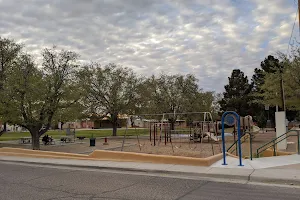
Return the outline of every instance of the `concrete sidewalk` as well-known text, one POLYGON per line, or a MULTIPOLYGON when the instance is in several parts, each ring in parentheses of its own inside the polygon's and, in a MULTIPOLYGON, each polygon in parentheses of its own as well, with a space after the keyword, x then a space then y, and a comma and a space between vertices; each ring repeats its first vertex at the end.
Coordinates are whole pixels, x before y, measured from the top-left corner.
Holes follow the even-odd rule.
POLYGON ((251 182, 270 183, 274 184, 293 185, 300 186, 300 169, 298 165, 293 164, 284 166, 280 166, 280 168, 266 168, 268 167, 256 168, 250 167, 246 164, 242 167, 237 166, 238 163, 236 159, 228 157, 228 165, 226 166, 221 165, 221 161, 216 163, 210 167, 188 166, 183 165, 163 164, 142 163, 134 162, 101 161, 81 160, 56 159, 40 158, 16 157, 14 156, 0 156, 0 162, 9 162, 40 165, 50 166, 69 167, 76 168, 97 169, 102 170, 147 173, 153 173, 161 175, 181 176, 208 179, 218 179, 224 181, 237 181, 245 183, 251 182))

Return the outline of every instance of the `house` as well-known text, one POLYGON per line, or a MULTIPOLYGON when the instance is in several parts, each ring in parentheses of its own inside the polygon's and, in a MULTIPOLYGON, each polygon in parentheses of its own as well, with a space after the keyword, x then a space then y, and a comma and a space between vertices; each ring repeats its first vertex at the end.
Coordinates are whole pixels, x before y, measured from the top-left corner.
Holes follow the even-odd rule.
MULTIPOLYGON (((62 129, 70 128, 73 129, 95 129, 108 128, 112 128, 112 124, 110 120, 109 121, 109 116, 107 117, 101 118, 97 116, 91 116, 90 118, 81 120, 78 120, 74 122, 67 122, 63 124, 62 129)), ((127 115, 119 115, 118 118, 118 128, 125 127, 126 127, 127 119, 128 119, 127 115)), ((61 126, 59 122, 58 127, 60 127, 61 126)))

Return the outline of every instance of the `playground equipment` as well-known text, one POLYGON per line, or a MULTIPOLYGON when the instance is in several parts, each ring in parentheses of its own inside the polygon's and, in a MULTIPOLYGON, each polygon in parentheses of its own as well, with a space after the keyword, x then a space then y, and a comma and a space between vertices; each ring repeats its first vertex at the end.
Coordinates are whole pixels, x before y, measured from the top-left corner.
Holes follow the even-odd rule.
POLYGON ((200 142, 203 142, 203 138, 208 137, 208 141, 210 141, 210 139, 216 142, 220 140, 215 136, 217 136, 218 128, 217 123, 217 121, 215 126, 215 124, 212 116, 210 112, 203 112, 203 117, 202 121, 195 121, 192 123, 194 128, 194 130, 193 134, 190 134, 190 140, 197 142, 199 138, 200 142))
MULTIPOLYGON (((179 147, 185 142, 192 143, 190 142, 198 143, 199 142, 203 143, 203 138, 208 138, 208 142, 210 142, 212 146, 213 154, 214 155, 214 143, 218 143, 219 140, 217 136, 218 132, 218 123, 215 123, 210 112, 187 112, 185 113, 173 113, 151 114, 145 114, 137 116, 129 116, 127 122, 126 129, 123 140, 122 147, 122 151, 124 146, 127 130, 130 127, 134 128, 137 133, 139 128, 145 130, 144 134, 149 133, 149 139, 152 146, 158 146, 162 141, 166 146, 168 142, 173 146, 172 142, 180 143, 179 147)), ((139 139, 139 134, 136 134, 138 141, 139 139)), ((221 153, 221 148, 219 144, 218 144, 220 149, 221 153)), ((196 146, 194 149, 196 149, 197 145, 196 146)))
POLYGON ((172 142, 171 135, 171 128, 170 130, 171 125, 170 123, 164 122, 155 122, 152 124, 150 124, 150 139, 151 143, 153 140, 153 144, 155 147, 156 143, 156 142, 158 139, 160 143, 162 139, 163 137, 164 139, 165 146, 169 141, 172 142))
MULTIPOLYGON (((218 124, 213 121, 211 113, 207 112, 190 112, 188 113, 176 113, 175 116, 180 116, 190 114, 199 115, 197 118, 202 121, 192 121, 191 123, 187 123, 185 120, 181 120, 181 122, 185 122, 185 126, 179 125, 176 127, 170 123, 167 119, 165 119, 167 115, 174 115, 174 113, 166 113, 162 114, 162 120, 153 122, 155 123, 150 123, 150 141, 156 142, 157 138, 160 142, 163 137, 165 138, 165 144, 170 141, 172 141, 172 138, 177 138, 181 139, 188 134, 191 141, 198 142, 202 142, 204 137, 208 137, 208 139, 216 142, 220 140, 217 136, 218 128, 218 124), (203 119, 201 119, 200 114, 203 115, 203 119)), ((179 123, 177 119, 173 124, 179 123)))
MULTIPOLYGON (((148 135, 150 141, 149 145, 158 148, 155 150, 159 151, 159 146, 164 144, 163 150, 164 152, 169 144, 174 154, 173 146, 178 149, 182 147, 181 153, 189 149, 192 151, 202 152, 207 156, 206 152, 212 152, 212 156, 218 153, 234 152, 233 148, 235 147, 237 156, 242 157, 241 146, 243 142, 249 141, 251 145, 250 152, 251 152, 249 156, 252 158, 252 140, 256 134, 260 129, 254 125, 251 116, 241 117, 233 112, 226 112, 226 117, 219 122, 215 122, 212 117, 211 113, 207 112, 189 112, 185 113, 174 113, 148 114, 128 117, 128 121, 121 150, 123 149, 128 127, 131 127, 135 129, 137 133, 142 131, 144 135, 148 135), (232 133, 226 133, 227 137, 233 135, 234 142, 227 150, 225 146, 225 134, 224 125, 225 121, 228 126, 234 127, 232 133), (208 148, 207 143, 211 146, 211 151, 206 148, 208 148), (221 146, 221 139, 223 143, 223 150, 221 146), (219 151, 215 145, 219 146, 219 151), (222 125, 222 130, 220 126, 220 125, 222 125)), ((148 143, 141 145, 139 139, 140 134, 136 134, 136 136, 140 150, 148 143)), ((223 164, 226 164, 226 158, 225 156, 223 164)), ((241 160, 239 165, 242 166, 241 160)))
POLYGON ((218 142, 219 140, 218 136, 217 138, 218 132, 218 122, 209 121, 205 121, 199 121, 193 122, 193 124, 194 132, 190 134, 190 140, 194 141, 195 142, 202 142, 203 140, 203 138, 208 137, 208 141, 213 140, 211 141, 218 142))

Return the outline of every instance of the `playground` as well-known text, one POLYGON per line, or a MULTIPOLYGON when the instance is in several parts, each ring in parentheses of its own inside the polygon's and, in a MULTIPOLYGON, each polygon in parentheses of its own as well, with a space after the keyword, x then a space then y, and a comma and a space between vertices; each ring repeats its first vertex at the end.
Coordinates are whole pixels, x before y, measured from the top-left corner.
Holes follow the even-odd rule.
MULTIPOLYGON (((180 156, 200 158, 206 158, 223 152, 222 145, 222 122, 214 120, 210 112, 194 112, 192 113, 175 113, 151 114, 136 116, 131 116, 128 118, 127 125, 118 131, 119 137, 109 137, 109 130, 88 130, 82 131, 78 130, 73 132, 69 130, 68 132, 49 131, 48 135, 54 138, 55 143, 48 145, 44 145, 41 140, 41 150, 72 153, 88 154, 95 150, 105 150, 131 152, 151 154, 180 156), (89 135, 95 135, 96 140, 94 146, 90 146, 89 135), (69 142, 64 141, 68 138, 71 138, 69 142), (64 136, 60 135, 67 134, 64 136)), ((242 158, 250 158, 250 140, 249 133, 251 133, 252 140, 251 142, 253 156, 258 148, 275 137, 275 131, 262 132, 259 128, 254 125, 251 116, 240 117, 241 140, 242 158)), ((236 120, 229 126, 224 127, 224 135, 226 151, 234 155, 238 155, 238 147, 237 143, 238 135, 238 124, 236 120)), ((16 140, 11 141, 3 141, 0 143, 1 147, 31 148, 31 144, 21 143, 16 140)), ((21 136, 26 136, 23 132, 21 136)))
MULTIPOLYGON (((132 144, 136 140, 135 145, 131 145, 114 149, 115 151, 138 152, 150 154, 183 156, 203 158, 222 153, 222 125, 221 121, 215 121, 210 112, 192 112, 188 113, 166 113, 159 115, 152 116, 151 114, 140 116, 132 116, 128 123, 131 128, 136 128, 136 131, 141 132, 136 138, 129 139, 124 136, 123 141, 131 141, 132 144), (141 138, 137 137, 142 134, 143 130, 137 128, 147 127, 148 139, 145 136, 141 138)), ((250 157, 250 148, 249 144, 250 138, 246 133, 251 134, 252 140, 251 146, 255 148, 261 145, 266 141, 262 140, 257 140, 258 142, 253 141, 254 135, 259 134, 260 128, 254 125, 251 116, 240 117, 241 136, 243 157, 250 157)), ((224 127, 224 140, 226 136, 226 146, 230 148, 227 151, 233 154, 237 154, 238 124, 236 120, 231 126, 224 127)), ((273 137, 274 133, 270 132, 268 133, 273 137)))
MULTIPOLYGON (((210 112, 193 112, 191 113, 175 113, 151 114, 128 117, 126 126, 119 129, 117 138, 110 136, 112 130, 82 130, 50 131, 46 134, 51 138, 51 143, 45 143, 45 138, 41 137, 41 150, 58 152, 82 154, 89 154, 96 150, 105 150, 119 152, 130 152, 157 155, 177 156, 199 158, 206 158, 226 152, 238 157, 246 159, 251 159, 255 157, 264 157, 278 155, 289 155, 299 151, 299 133, 292 130, 289 131, 294 134, 287 134, 283 129, 283 135, 279 135, 273 130, 264 131, 255 125, 251 116, 240 117, 235 113, 226 113, 223 117, 221 121, 214 120, 210 112), (284 138, 286 143, 284 150, 280 149, 278 145, 284 138), (90 134, 95 140, 93 145, 90 140, 90 134)), ((0 147, 10 147, 31 149, 30 137, 25 137, 27 133, 20 134, 22 140, 9 140, 0 142, 0 147)), ((17 136, 17 132, 4 137, 12 138, 17 136)))

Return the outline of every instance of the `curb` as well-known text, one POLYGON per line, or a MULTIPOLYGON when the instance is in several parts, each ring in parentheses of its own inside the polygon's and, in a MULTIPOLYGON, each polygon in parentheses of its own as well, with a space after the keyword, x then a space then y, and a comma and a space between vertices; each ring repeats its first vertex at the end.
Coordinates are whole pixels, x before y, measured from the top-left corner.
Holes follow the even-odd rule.
POLYGON ((285 179, 275 178, 268 177, 264 177, 250 176, 250 178, 249 182, 255 183, 256 182, 261 183, 272 184, 285 185, 296 186, 300 186, 300 180, 290 179, 289 178, 285 179))
MULTIPOLYGON (((87 155, 83 154, 77 154, 57 152, 47 151, 38 151, 25 149, 15 148, 2 147, 0 150, 0 155, 9 156, 32 157, 36 157, 43 158, 41 157, 54 158, 76 159, 81 160, 98 160, 115 161, 138 162, 150 163, 163 164, 175 164, 195 166, 204 166, 209 167, 214 163, 222 158, 222 154, 219 154, 205 158, 198 158, 178 156, 164 155, 158 155, 142 153, 130 152, 124 152, 104 150, 94 150, 91 154, 87 155)), ((231 156, 228 152, 227 154, 231 156)))
POLYGON ((13 163, 19 163, 24 164, 44 166, 59 167, 66 167, 76 169, 87 169, 102 170, 106 170, 110 172, 127 172, 140 173, 162 175, 166 175, 173 176, 174 178, 178 177, 183 176, 187 178, 191 178, 202 179, 210 181, 235 182, 251 183, 254 184, 256 183, 269 184, 291 186, 300 186, 300 179, 293 179, 287 178, 287 179, 268 177, 263 177, 253 176, 252 173, 249 175, 242 175, 232 174, 234 175, 226 174, 219 174, 209 173, 210 169, 206 172, 200 172, 196 173, 190 172, 172 171, 156 169, 142 169, 127 167, 121 167, 99 166, 82 165, 70 164, 48 163, 44 162, 22 161, 12 160, 0 158, 0 162, 13 163))
POLYGON ((106 170, 113 172, 118 172, 120 171, 125 172, 146 173, 151 173, 159 175, 168 175, 183 176, 188 177, 210 179, 220 179, 227 180, 229 179, 233 181, 243 181, 248 182, 249 180, 249 176, 247 175, 243 176, 239 175, 217 174, 207 173, 198 173, 174 171, 163 170, 153 169, 142 169, 126 167, 120 167, 98 166, 92 166, 84 165, 68 164, 48 163, 44 163, 28 161, 27 161, 5 160, 0 158, 0 162, 15 163, 19 163, 26 164, 43 166, 62 167, 67 167, 76 169, 80 169, 84 168, 85 169, 106 170))

